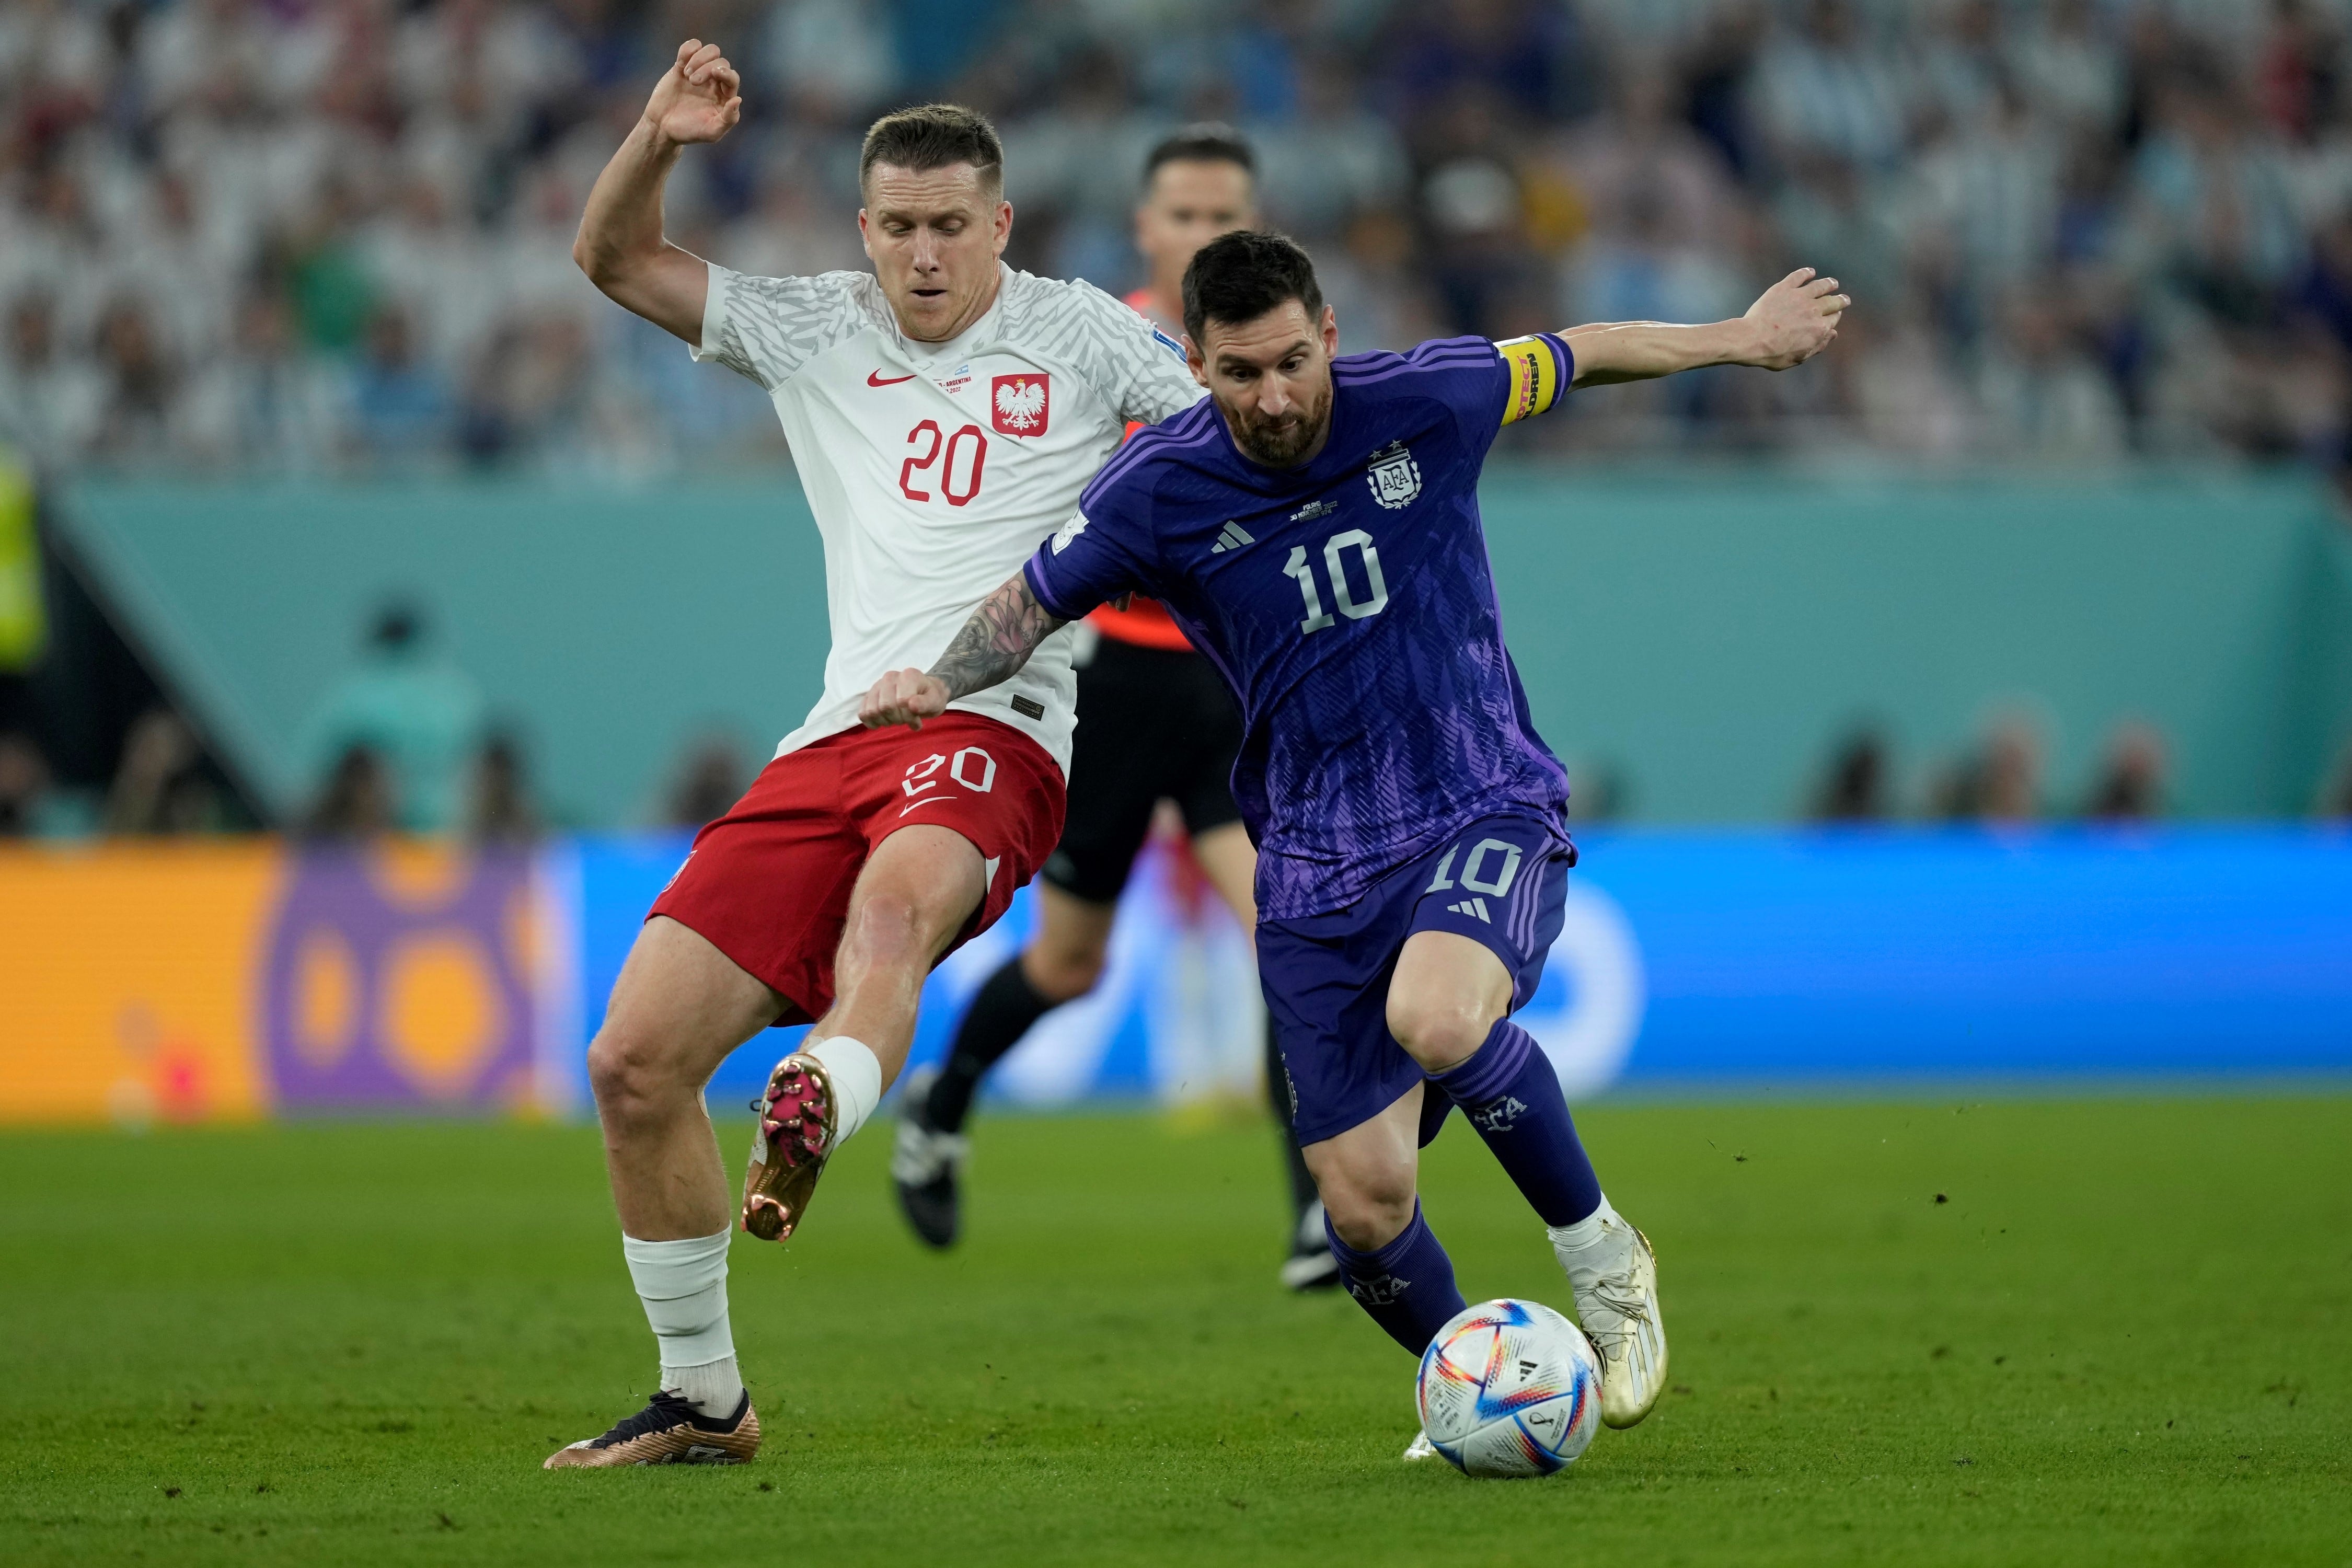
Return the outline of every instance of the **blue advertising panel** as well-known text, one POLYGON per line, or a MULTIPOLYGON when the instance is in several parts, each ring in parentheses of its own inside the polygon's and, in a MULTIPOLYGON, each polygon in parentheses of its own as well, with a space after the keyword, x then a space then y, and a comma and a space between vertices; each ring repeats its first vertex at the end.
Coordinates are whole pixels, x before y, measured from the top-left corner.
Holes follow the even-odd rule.
MULTIPOLYGON (((2175 827, 2158 829, 1589 830, 1546 977, 1521 1018, 1551 1054, 1572 1094, 1586 1097, 1615 1085, 1857 1079, 2318 1074, 2352 1073, 2352 834, 2321 828, 2175 827)), ((1232 921, 1164 847, 1150 853, 1125 897, 1109 966, 1095 995, 1047 1016, 991 1080, 998 1097, 1034 1105, 1139 1095, 1171 1100, 1249 1094, 1262 1035, 1246 947, 1232 921)), ((685 838, 585 839, 573 846, 582 1043, 594 1028, 644 911, 685 855, 685 838)), ((1026 890, 1003 922, 943 963, 928 990, 912 1059, 943 1056, 959 1009, 987 973, 1018 949, 1034 914, 1026 890)), ((790 1037, 772 1031, 739 1050, 713 1084, 713 1105, 751 1097, 790 1037)))
MULTIPOLYGON (((1635 973, 1602 973, 1601 984, 1643 998, 1622 1071, 1628 1080, 1835 1077, 2327 1073, 2352 1070, 2352 835, 2326 829, 2184 827, 2161 829, 1694 831, 1585 834, 1580 878, 1587 891, 1611 900, 1633 937, 1635 973)), ((1546 983, 1568 993, 1600 945, 1570 931, 1546 983)), ((1576 1016, 1578 997, 1537 998, 1576 1016)))

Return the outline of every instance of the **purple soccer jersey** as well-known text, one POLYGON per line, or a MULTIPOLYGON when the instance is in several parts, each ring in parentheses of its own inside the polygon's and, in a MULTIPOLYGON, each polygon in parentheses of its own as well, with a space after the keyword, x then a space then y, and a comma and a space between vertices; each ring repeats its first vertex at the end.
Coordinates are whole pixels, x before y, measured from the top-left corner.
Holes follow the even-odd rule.
POLYGON ((1242 456, 1211 400, 1138 434, 1084 491, 1078 513, 1030 560, 1026 581, 1051 615, 1074 622, 1101 602, 1135 591, 1160 600, 1236 693, 1247 728, 1233 776, 1234 795, 1260 851, 1258 890, 1262 916, 1284 920, 1348 907, 1382 873, 1481 817, 1515 810, 1557 819, 1569 794, 1564 771, 1533 728, 1520 681, 1507 651, 1475 495, 1484 458, 1503 422, 1535 406, 1517 398, 1540 377, 1543 407, 1573 378, 1569 349, 1547 335, 1509 344, 1513 358, 1482 337, 1432 341, 1403 355, 1383 353, 1337 358, 1331 433, 1323 452, 1299 468, 1270 469, 1242 456))

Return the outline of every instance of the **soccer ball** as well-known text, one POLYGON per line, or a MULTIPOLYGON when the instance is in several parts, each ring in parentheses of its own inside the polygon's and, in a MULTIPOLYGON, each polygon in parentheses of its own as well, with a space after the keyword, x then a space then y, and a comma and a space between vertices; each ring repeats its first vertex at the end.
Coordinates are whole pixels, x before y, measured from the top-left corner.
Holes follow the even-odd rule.
POLYGON ((1504 1478, 1551 1475, 1581 1455, 1599 1427, 1602 1373, 1599 1358, 1581 1331, 1560 1313, 1535 1301, 1503 1299, 1471 1306, 1446 1322, 1423 1353, 1415 1384, 1422 1426, 1437 1451, 1469 1476, 1504 1478))

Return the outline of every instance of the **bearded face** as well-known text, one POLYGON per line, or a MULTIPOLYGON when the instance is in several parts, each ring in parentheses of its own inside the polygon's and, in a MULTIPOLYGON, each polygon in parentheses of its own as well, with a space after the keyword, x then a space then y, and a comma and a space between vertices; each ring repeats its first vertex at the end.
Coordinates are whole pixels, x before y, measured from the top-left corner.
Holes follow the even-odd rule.
POLYGON ((1328 434, 1332 400, 1332 387, 1327 366, 1318 387, 1308 394, 1312 401, 1293 401, 1279 414, 1266 414, 1254 403, 1245 406, 1219 394, 1216 398, 1237 446, 1249 458, 1266 467, 1287 468, 1298 465, 1320 448, 1328 434))
POLYGON ((1206 322, 1203 344, 1187 346, 1195 377, 1210 391, 1239 450, 1257 464, 1290 468, 1313 459, 1328 439, 1333 403, 1331 360, 1337 346, 1337 325, 1328 306, 1312 315, 1294 298, 1248 322, 1206 322))

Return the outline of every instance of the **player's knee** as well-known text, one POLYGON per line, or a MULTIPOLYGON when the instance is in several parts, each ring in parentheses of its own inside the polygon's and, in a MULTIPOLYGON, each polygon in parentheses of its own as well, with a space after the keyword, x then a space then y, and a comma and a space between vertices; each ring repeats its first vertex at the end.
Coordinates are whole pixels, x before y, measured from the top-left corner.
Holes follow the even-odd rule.
POLYGON ((623 1021, 608 1020, 591 1044, 587 1055, 588 1078, 597 1106, 607 1116, 625 1120, 658 1101, 666 1092, 675 1088, 677 1076, 653 1036, 623 1021))
POLYGON ((1044 997, 1056 1003, 1066 1002, 1090 992, 1099 981, 1105 963, 1105 953, 1099 945, 1081 945, 1039 942, 1024 952, 1024 973, 1033 987, 1044 997))
POLYGON ((1387 1001, 1387 1023, 1391 1033, 1417 1063, 1429 1071, 1440 1071, 1459 1064, 1476 1051, 1491 1031, 1494 1020, 1483 999, 1437 994, 1400 994, 1392 991, 1387 1001))
POLYGON ((861 900, 851 919, 845 941, 848 957, 862 968, 897 968, 913 965, 927 967, 931 960, 937 918, 912 896, 893 891, 878 891, 861 900))
POLYGON ((1351 1180, 1326 1183, 1320 1192, 1332 1231, 1349 1247, 1361 1252, 1376 1251, 1402 1234, 1412 1222, 1416 1194, 1410 1173, 1399 1173, 1392 1178, 1358 1176, 1351 1180))

